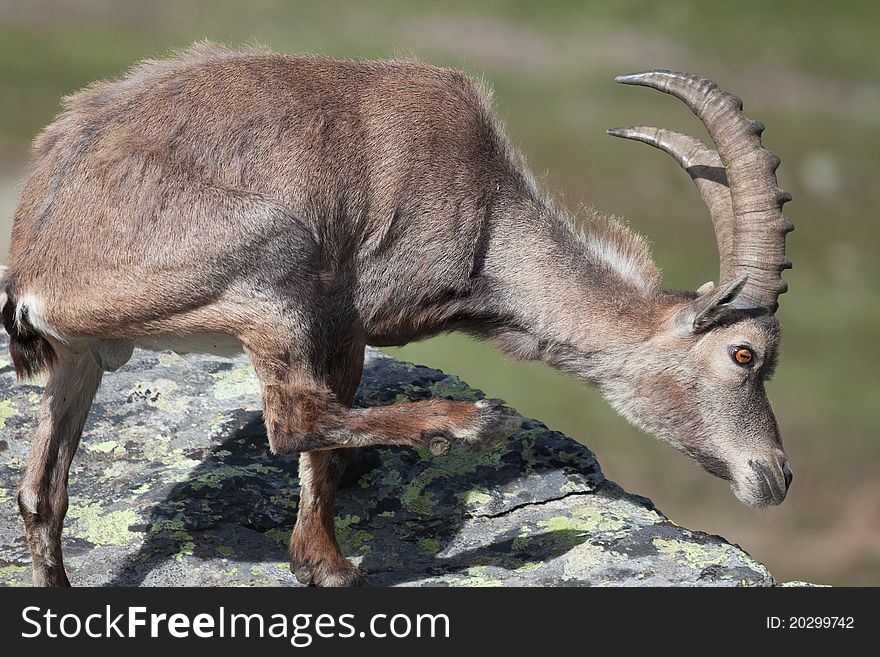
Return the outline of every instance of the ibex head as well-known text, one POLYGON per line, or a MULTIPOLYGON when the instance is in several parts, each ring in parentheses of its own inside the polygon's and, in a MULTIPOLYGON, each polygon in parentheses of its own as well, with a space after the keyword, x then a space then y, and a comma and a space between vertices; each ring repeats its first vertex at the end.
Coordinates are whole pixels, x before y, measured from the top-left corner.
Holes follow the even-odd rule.
POLYGON ((618 77, 618 82, 655 88, 679 98, 702 120, 718 151, 689 136, 656 127, 639 127, 609 130, 612 135, 646 142, 670 154, 690 174, 710 212, 720 253, 720 285, 707 283, 693 295, 682 296, 665 306, 656 331, 627 369, 637 383, 626 392, 613 382, 605 386, 612 403, 629 419, 698 461, 706 470, 729 481, 737 498, 754 507, 781 503, 793 478, 763 384, 775 367, 781 330, 775 315, 779 295, 788 289, 780 274, 791 266, 784 254, 786 234, 794 228, 780 210, 791 197, 777 186, 775 172, 780 158, 761 147, 762 124, 749 120, 742 112, 742 100, 720 90, 715 83, 695 76, 663 70, 618 77))

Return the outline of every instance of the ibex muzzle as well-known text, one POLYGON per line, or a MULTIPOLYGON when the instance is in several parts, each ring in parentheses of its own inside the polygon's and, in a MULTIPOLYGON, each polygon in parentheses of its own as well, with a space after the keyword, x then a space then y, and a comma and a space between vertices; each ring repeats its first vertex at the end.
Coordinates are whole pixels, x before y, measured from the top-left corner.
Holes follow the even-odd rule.
POLYGON ((491 447, 521 426, 519 417, 500 403, 436 400, 353 409, 366 345, 398 345, 454 329, 494 341, 515 358, 538 359, 597 384, 621 413, 729 481, 738 497, 752 506, 780 503, 792 478, 763 385, 775 366, 780 332, 774 314, 781 291, 785 233, 792 228, 779 209, 787 197, 775 184, 776 158, 760 146, 760 125, 745 119, 739 101, 700 77, 659 71, 620 78, 679 96, 704 121, 718 151, 692 138, 656 128, 619 129, 612 134, 646 141, 672 154, 694 179, 713 216, 721 257, 720 283, 691 294, 664 291, 644 240, 613 220, 594 215, 580 225, 550 204, 494 117, 487 93, 460 72, 411 61, 356 61, 227 49, 204 43, 169 60, 144 62, 119 81, 99 83, 65 99, 63 112, 34 142, 33 163, 17 209, 0 304, 16 369, 21 377, 48 371, 39 425, 18 497, 33 558, 35 584, 67 585, 59 537, 68 503, 67 473, 102 374, 124 365, 134 346, 183 352, 246 350, 260 377, 269 447, 276 453, 300 452, 300 508, 290 543, 291 569, 298 580, 325 586, 361 584, 365 576, 341 554, 334 533, 335 492, 354 446, 415 445, 441 456, 455 440, 475 448, 491 447))

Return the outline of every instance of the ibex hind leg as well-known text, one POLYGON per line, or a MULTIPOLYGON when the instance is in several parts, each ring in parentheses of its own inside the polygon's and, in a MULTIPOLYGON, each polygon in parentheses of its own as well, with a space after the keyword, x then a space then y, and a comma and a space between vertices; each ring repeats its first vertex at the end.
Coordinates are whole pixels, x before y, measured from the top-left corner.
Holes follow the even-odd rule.
POLYGON ((63 523, 68 507, 68 473, 90 408, 101 379, 102 371, 85 345, 74 348, 55 344, 56 359, 48 375, 41 406, 38 426, 34 437, 28 462, 19 487, 18 498, 19 507, 24 520, 26 536, 33 557, 33 580, 35 586, 70 586, 63 564, 61 538, 63 523))

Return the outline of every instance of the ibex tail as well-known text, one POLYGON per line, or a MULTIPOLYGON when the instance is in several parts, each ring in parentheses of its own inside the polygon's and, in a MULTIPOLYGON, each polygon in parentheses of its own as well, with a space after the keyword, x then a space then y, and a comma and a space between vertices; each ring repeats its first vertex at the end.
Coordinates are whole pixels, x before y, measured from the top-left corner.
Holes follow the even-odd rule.
POLYGON ((11 283, 6 278, 6 268, 0 268, 0 306, 2 310, 3 324, 10 337, 9 350, 18 378, 23 379, 32 378, 51 367, 55 359, 55 354, 48 340, 34 330, 28 319, 28 307, 17 308, 17 304, 11 283))

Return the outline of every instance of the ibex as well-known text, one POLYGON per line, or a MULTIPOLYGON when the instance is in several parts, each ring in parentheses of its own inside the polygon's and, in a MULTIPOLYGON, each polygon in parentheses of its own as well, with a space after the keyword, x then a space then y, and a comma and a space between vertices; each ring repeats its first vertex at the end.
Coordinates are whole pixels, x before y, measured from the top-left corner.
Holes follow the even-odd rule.
POLYGON ((522 157, 494 118, 488 93, 461 72, 414 61, 353 61, 251 50, 244 53, 204 43, 166 60, 142 62, 120 80, 94 84, 66 98, 63 111, 34 141, 31 167, 17 208, 0 303, 16 372, 21 378, 48 372, 31 454, 18 493, 37 585, 67 585, 60 539, 68 501, 67 474, 102 373, 122 367, 136 347, 185 351, 244 349, 260 378, 269 447, 275 454, 300 453, 301 498, 290 545, 291 570, 299 581, 324 586, 361 584, 365 575, 342 555, 334 536, 335 493, 354 446, 411 445, 442 455, 455 440, 476 448, 490 447, 519 428, 518 416, 498 401, 423 401, 368 408, 351 408, 362 372, 364 345, 400 345, 452 330, 492 340, 515 359, 539 360, 598 386, 618 412, 727 481, 740 501, 758 507, 783 501, 792 476, 763 383, 776 366, 780 329, 774 314, 782 291, 785 235, 792 228, 780 208, 790 197, 776 186, 777 158, 760 144, 762 125, 745 117, 740 100, 697 76, 660 70, 619 77, 618 82, 655 88, 679 98, 703 121, 718 151, 689 136, 651 127, 611 130, 612 135, 643 141, 670 153, 694 180, 712 216, 720 254, 720 285, 705 284, 695 293, 665 291, 644 239, 614 220, 593 216, 581 227, 542 194, 522 157))

